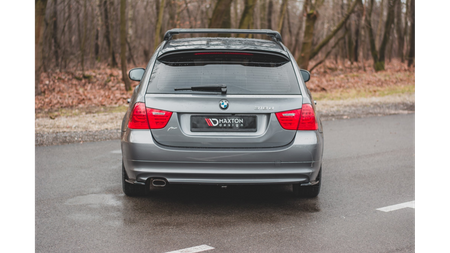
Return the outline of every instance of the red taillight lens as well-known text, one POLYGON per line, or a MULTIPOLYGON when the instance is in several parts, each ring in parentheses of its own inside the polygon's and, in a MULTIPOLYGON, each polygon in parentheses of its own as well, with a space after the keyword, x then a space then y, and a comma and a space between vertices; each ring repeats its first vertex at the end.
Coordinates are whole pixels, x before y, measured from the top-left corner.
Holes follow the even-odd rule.
POLYGON ((172 114, 172 112, 171 112, 160 110, 149 108, 147 108, 148 121, 151 129, 160 129, 165 127, 170 119, 172 114))
POLYGON ((310 104, 303 104, 302 109, 300 109, 276 113, 276 116, 280 124, 284 129, 289 130, 318 130, 318 125, 316 121, 315 116, 314 110, 310 104))
POLYGON ((280 124, 284 129, 289 130, 297 130, 299 122, 301 111, 301 109, 296 109, 298 110, 293 110, 289 111, 281 112, 276 113, 276 116, 280 124))
POLYGON ((143 103, 136 103, 134 106, 128 125, 128 128, 133 129, 149 129, 145 104, 143 103))
POLYGON ((145 103, 141 103, 136 103, 134 107, 129 121, 128 128, 133 129, 160 129, 165 127, 170 119, 173 112, 164 111, 151 108, 146 108, 145 103))
POLYGON ((318 125, 316 121, 315 114, 313 107, 309 104, 303 104, 301 111, 300 123, 298 127, 298 130, 316 130, 318 129, 318 125))

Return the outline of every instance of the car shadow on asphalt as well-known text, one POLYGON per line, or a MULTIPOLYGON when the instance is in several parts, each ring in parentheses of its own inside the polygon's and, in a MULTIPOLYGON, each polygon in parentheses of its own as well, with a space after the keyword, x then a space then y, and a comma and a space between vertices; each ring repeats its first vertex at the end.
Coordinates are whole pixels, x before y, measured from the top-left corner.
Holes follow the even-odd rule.
POLYGON ((291 185, 265 185, 243 186, 228 186, 224 189, 219 186, 201 185, 171 185, 164 188, 152 189, 148 196, 140 197, 125 197, 125 207, 131 212, 139 212, 152 213, 152 216, 181 215, 185 215, 200 214, 219 217, 223 215, 227 215, 239 213, 242 217, 251 220, 269 222, 275 217, 271 214, 293 215, 316 213, 321 211, 320 204, 320 197, 309 199, 298 198, 293 195, 291 185))

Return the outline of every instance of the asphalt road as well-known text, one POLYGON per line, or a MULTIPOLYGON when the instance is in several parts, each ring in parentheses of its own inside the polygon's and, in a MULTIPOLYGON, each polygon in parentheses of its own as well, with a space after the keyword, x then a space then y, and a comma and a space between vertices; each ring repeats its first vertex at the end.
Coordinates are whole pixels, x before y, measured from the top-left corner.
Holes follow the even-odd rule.
POLYGON ((321 193, 317 199, 297 199, 292 196, 290 186, 238 186, 222 189, 212 186, 182 186, 160 189, 150 197, 131 198, 123 195, 121 187, 121 158, 119 141, 109 141, 41 147, 36 147, 35 198, 35 242, 36 252, 167 252, 199 246, 213 248, 207 252, 414 252, 415 234, 414 183, 415 165, 414 114, 329 121, 324 121, 325 137, 325 147, 321 193))

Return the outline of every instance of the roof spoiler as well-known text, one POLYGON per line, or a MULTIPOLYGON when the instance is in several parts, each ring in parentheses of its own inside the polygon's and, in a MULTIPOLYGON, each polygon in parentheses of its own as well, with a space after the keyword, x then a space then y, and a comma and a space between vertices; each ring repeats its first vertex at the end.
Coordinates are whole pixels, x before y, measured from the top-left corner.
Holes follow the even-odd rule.
POLYGON ((222 29, 214 28, 212 29, 172 29, 166 32, 163 39, 168 41, 172 39, 173 35, 182 34, 191 34, 195 33, 200 34, 257 34, 266 35, 272 37, 275 41, 282 42, 281 34, 277 31, 272 30, 268 29, 222 29))

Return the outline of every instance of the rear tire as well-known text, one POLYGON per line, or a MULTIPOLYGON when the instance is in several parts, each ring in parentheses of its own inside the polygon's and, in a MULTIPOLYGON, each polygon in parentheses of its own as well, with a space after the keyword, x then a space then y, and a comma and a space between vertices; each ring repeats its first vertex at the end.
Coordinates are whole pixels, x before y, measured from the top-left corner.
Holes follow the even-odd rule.
POLYGON ((318 196, 320 192, 322 179, 321 181, 321 179, 322 169, 320 169, 319 173, 316 179, 317 180, 320 182, 315 185, 309 186, 300 186, 300 183, 296 184, 293 184, 293 190, 294 196, 302 198, 314 198, 318 196))
POLYGON ((122 163, 122 186, 124 194, 131 197, 136 196, 142 196, 147 195, 147 193, 145 189, 145 186, 141 185, 133 184, 127 182, 124 180, 129 178, 128 177, 125 170, 123 162, 122 163))

